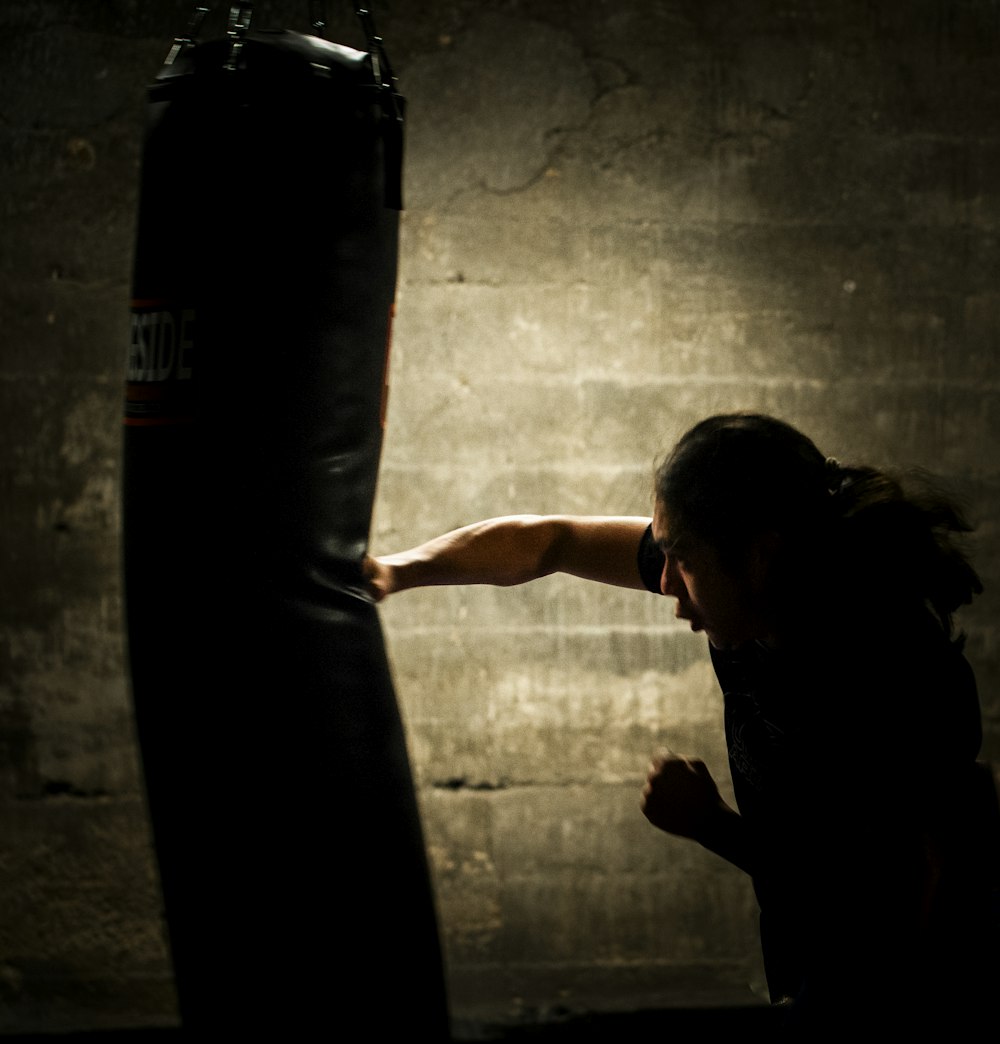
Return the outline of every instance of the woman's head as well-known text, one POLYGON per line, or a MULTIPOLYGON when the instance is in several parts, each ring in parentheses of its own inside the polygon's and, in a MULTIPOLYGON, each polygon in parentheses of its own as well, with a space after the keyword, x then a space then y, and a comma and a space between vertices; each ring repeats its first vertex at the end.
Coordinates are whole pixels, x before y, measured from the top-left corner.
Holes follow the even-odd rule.
POLYGON ((830 517, 830 471, 825 457, 810 440, 786 423, 764 415, 742 413, 709 417, 690 430, 656 471, 653 533, 666 553, 661 589, 678 600, 677 615, 706 633, 715 647, 734 646, 751 639, 777 640, 793 594, 790 579, 802 577, 808 548, 819 546, 830 517))
POLYGON ((774 623, 792 620, 804 606, 825 603, 833 610, 841 595, 860 581, 865 585, 865 609, 876 616, 892 604, 926 604, 934 610, 946 630, 951 631, 951 613, 981 590, 979 579, 962 552, 954 546, 953 537, 971 530, 953 501, 924 482, 916 493, 882 471, 869 467, 843 467, 823 454, 809 438, 787 423, 763 414, 737 413, 711 416, 690 429, 656 470, 655 491, 658 517, 669 520, 669 544, 697 542, 712 547, 721 566, 735 581, 733 597, 745 597, 752 578, 754 605, 774 623))
POLYGON ((711 543, 730 566, 738 563, 753 541, 767 533, 779 534, 797 541, 809 538, 825 526, 829 518, 830 469, 824 456, 810 439, 785 422, 762 414, 738 413, 709 417, 689 430, 655 472, 655 498, 670 514, 674 534, 692 534, 711 543))

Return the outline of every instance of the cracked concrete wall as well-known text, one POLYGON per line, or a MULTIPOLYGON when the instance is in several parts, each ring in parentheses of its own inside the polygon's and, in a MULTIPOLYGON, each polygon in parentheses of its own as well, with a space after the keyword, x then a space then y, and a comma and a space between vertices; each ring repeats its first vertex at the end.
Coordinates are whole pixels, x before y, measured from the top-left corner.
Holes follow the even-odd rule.
MULTIPOLYGON (((819 4, 685 0, 530 4, 513 0, 406 0, 373 8, 408 104, 405 200, 387 432, 372 534, 375 551, 395 550, 469 520, 511 512, 647 513, 652 462, 693 421, 712 411, 756 407, 787 417, 839 458, 924 466, 953 484, 969 502, 987 594, 962 617, 983 694, 987 758, 1000 760, 998 561, 997 259, 1000 6, 992 0, 819 4)), ((4 228, 0 264, 4 612, 0 630, 0 824, 0 1032, 169 1024, 176 1018, 124 667, 119 574, 119 425, 144 90, 193 4, 28 0, 0 11, 6 45, 0 80, 4 228)), ((421 798, 456 1017, 541 1018, 560 1009, 755 1002, 762 993, 751 893, 741 876, 694 847, 653 833, 637 810, 647 756, 660 743, 701 754, 725 778, 720 701, 702 642, 674 625, 670 608, 655 599, 552 577, 527 588, 414 591, 389 601, 381 610, 421 798)), ((257 23, 307 28, 306 3, 255 4, 257 23)), ((330 12, 333 39, 361 45, 351 8, 330 12)))

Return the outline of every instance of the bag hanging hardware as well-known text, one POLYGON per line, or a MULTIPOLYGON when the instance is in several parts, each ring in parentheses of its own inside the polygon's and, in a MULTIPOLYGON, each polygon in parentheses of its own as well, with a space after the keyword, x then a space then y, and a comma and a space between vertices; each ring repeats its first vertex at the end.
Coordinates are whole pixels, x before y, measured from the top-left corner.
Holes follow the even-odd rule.
POLYGON ((310 0, 310 23, 315 35, 325 39, 326 20, 325 13, 325 5, 324 0, 310 0))
POLYGON ((230 71, 235 71, 238 65, 240 54, 243 48, 246 35, 249 29, 252 17, 252 3, 248 0, 238 0, 238 2, 231 5, 228 22, 227 35, 230 40, 230 49, 228 58, 225 64, 225 68, 230 71))
POLYGON ((176 37, 164 62, 166 66, 172 65, 180 53, 185 47, 194 45, 206 16, 211 10, 209 6, 197 5, 189 21, 184 34, 176 37))
MULTIPOLYGON (((377 33, 371 9, 359 4, 354 10, 360 21, 367 42, 376 84, 383 89, 393 89, 395 78, 384 48, 383 38, 377 33)), ((249 30, 253 15, 253 0, 238 0, 230 5, 227 34, 231 42, 229 57, 225 67, 230 70, 235 70, 245 37, 249 30)), ((214 9, 216 5, 197 4, 183 32, 175 37, 164 63, 171 66, 185 48, 195 45, 206 18, 214 9)), ((313 35, 325 39, 327 25, 324 0, 309 0, 309 21, 313 35)))
POLYGON ((371 57, 374 77, 377 85, 381 88, 391 90, 395 80, 393 73, 383 46, 383 40, 376 32, 373 19, 370 10, 360 5, 356 10, 367 40, 369 53, 371 57))
MULTIPOLYGON (((385 50, 383 38, 377 33, 370 5, 353 5, 365 38, 367 58, 371 70, 376 101, 385 122, 383 128, 386 168, 386 207, 403 210, 401 178, 403 143, 404 101, 398 90, 397 80, 385 50)), ((229 41, 228 53, 222 69, 234 73, 238 70, 253 17, 252 0, 234 0, 229 6, 226 34, 229 41)), ((165 67, 172 66, 184 51, 197 46, 206 19, 218 5, 214 4, 197 4, 184 30, 175 37, 164 62, 165 67)), ((314 36, 326 40, 326 5, 324 0, 309 0, 309 21, 314 36)), ((317 65, 316 72, 327 71, 317 65)))

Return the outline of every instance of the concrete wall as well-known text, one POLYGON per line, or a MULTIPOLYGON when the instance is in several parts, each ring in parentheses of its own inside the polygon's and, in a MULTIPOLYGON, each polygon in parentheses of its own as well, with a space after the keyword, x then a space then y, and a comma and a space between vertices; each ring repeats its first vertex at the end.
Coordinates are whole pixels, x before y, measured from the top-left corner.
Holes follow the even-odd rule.
MULTIPOLYGON (((962 619, 983 693, 987 758, 1000 760, 998 305, 1000 6, 992 0, 577 2, 407 0, 373 7, 408 104, 406 199, 386 441, 371 546, 393 551, 457 525, 504 512, 648 513, 652 461, 693 421, 715 410, 758 408, 790 419, 840 459, 923 466, 950 482, 969 502, 987 594, 962 619)), ((2 609, 0 642, 0 1032, 172 1024, 176 1018, 123 658, 119 548, 119 425, 144 91, 194 4, 25 0, 0 10, 0 171, 3 177, 0 306, 2 609)), ((673 625, 671 608, 655 599, 552 577, 528 588, 410 591, 381 610, 422 805, 456 1019, 545 1019, 560 1010, 753 1003, 763 997, 751 893, 741 875, 694 847, 655 833, 637 811, 649 753, 660 744, 700 754, 726 779, 720 705, 703 642, 673 625)), ((257 4, 256 24, 308 29, 308 3, 257 4)), ((351 5, 330 13, 334 39, 362 45, 351 5)))

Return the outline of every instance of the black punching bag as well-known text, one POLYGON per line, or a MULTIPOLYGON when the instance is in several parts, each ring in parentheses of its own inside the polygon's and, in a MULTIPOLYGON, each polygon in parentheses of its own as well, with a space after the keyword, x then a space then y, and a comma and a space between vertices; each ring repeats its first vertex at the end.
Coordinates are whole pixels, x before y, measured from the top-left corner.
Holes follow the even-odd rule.
POLYGON ((364 52, 291 31, 252 31, 245 24, 216 39, 185 42, 150 87, 134 268, 132 340, 128 353, 123 458, 124 585, 134 708, 184 1031, 191 1037, 244 1030, 269 1039, 380 1038, 448 1040, 448 1016, 435 907, 406 742, 375 606, 363 597, 361 562, 367 546, 381 448, 388 343, 396 282, 403 105, 378 46, 364 52))

